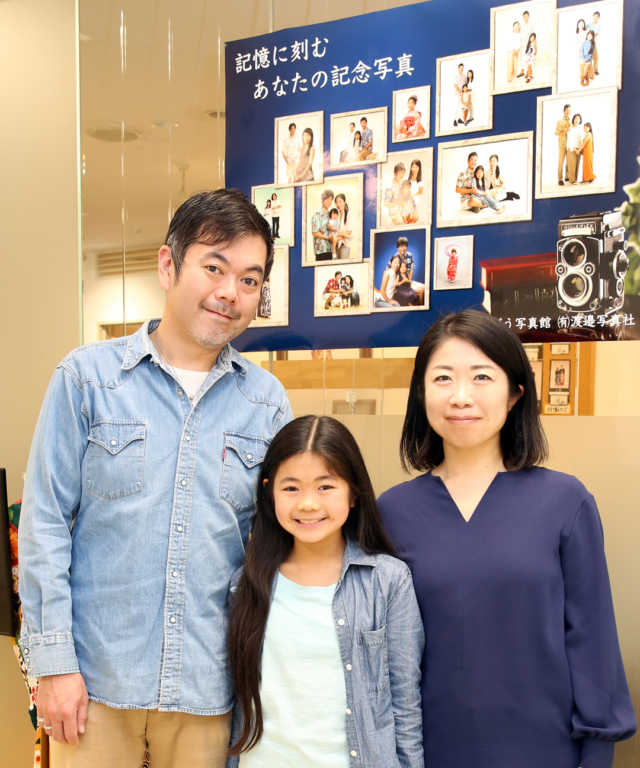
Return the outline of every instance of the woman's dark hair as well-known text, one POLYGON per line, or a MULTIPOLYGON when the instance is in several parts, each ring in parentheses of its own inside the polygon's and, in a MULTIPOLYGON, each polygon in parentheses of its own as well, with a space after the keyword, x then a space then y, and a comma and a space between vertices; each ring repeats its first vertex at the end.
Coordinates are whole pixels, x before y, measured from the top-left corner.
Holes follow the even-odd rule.
POLYGON ((467 85, 469 85, 469 83, 474 81, 474 74, 473 70, 469 69, 467 72, 467 85))
POLYGON ((277 471, 284 462, 295 456, 310 452, 322 458, 332 473, 348 483, 353 504, 343 528, 344 537, 356 542, 366 554, 394 554, 393 547, 382 526, 374 492, 359 448, 353 436, 345 426, 331 417, 310 415, 298 418, 288 424, 275 436, 266 453, 259 476, 257 492, 257 512, 250 541, 246 550, 245 566, 230 606, 229 643, 230 668, 236 695, 243 721, 240 737, 230 750, 230 755, 237 755, 250 749, 258 743, 263 733, 263 717, 260 693, 260 668, 262 647, 270 605, 272 583, 282 562, 286 560, 293 547, 294 539, 278 522, 275 511, 273 488, 277 471))
POLYGON ((312 128, 308 127, 303 130, 303 136, 306 132, 310 137, 310 141, 307 150, 310 151, 310 149, 313 145, 313 142, 314 136, 312 128))
POLYGON ((272 201, 274 199, 277 199, 277 194, 274 192, 271 197, 272 201))
POLYGON ((420 159, 413 159, 410 165, 409 178, 411 178, 412 170, 413 165, 417 165, 418 169, 415 181, 419 183, 422 181, 422 165, 420 159))
POLYGON ((347 225, 346 224, 348 217, 349 209, 348 205, 346 201, 346 197, 343 193, 339 193, 335 198, 336 202, 339 198, 343 199, 344 203, 344 219, 343 224, 347 225))
POLYGON ((401 461, 405 470, 428 471, 438 466, 444 459, 443 441, 427 421, 425 401, 425 376, 430 358, 436 348, 449 339, 462 339, 481 351, 505 372, 508 378, 510 395, 519 397, 509 412, 500 434, 500 442, 503 460, 507 469, 513 471, 529 468, 543 463, 548 456, 548 445, 539 417, 534 376, 524 349, 515 333, 500 321, 480 311, 466 310, 460 313, 443 316, 429 329, 418 348, 400 446, 401 461), (520 385, 525 390, 520 396, 520 385))
POLYGON ((577 35, 580 31, 580 23, 581 21, 583 25, 583 29, 587 30, 586 29, 586 24, 584 20, 585 19, 579 19, 577 23, 576 32, 577 35))
POLYGON ((496 165, 495 169, 496 179, 497 181, 500 177, 500 171, 498 163, 499 162, 499 158, 497 154, 494 154, 490 156, 490 161, 494 156, 496 159, 496 165))
POLYGON ((477 188, 482 191, 486 191, 486 184, 484 176, 484 168, 482 165, 477 165, 474 171, 474 177, 477 188), (479 170, 483 172, 482 178, 478 178, 478 174, 479 170))
POLYGON ((577 124, 580 125, 582 124, 582 118, 580 113, 575 113, 572 119, 572 125, 575 125, 575 121, 577 117, 578 118, 580 119, 580 123, 577 124))
POLYGON ((392 265, 394 260, 398 258, 398 269, 396 270, 392 270, 397 273, 399 272, 400 266, 403 260, 401 256, 400 255, 396 253, 397 254, 393 255, 389 263, 389 269, 393 269, 392 265))
POLYGON ((349 282, 348 283, 350 289, 352 289, 354 285, 353 279, 351 275, 345 275, 345 283, 348 279, 349 282))

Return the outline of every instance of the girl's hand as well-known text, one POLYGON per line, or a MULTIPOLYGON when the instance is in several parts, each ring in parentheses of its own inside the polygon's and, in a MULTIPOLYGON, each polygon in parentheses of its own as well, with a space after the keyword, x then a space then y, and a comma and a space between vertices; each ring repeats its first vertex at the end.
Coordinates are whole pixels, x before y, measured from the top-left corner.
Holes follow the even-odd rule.
POLYGON ((391 303, 394 306, 400 306, 399 302, 395 300, 391 300, 390 304, 391 303))

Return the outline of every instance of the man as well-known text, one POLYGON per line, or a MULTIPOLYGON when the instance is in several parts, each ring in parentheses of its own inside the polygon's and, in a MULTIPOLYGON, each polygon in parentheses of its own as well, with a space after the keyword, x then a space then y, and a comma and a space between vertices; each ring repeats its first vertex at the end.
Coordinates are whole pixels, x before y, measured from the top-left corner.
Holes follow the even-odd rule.
POLYGON ((162 320, 149 320, 134 336, 86 346, 72 352, 55 370, 36 429, 27 472, 20 532, 20 592, 24 617, 20 643, 31 676, 40 678, 37 700, 38 718, 51 737, 52 768, 140 766, 147 750, 154 768, 222 768, 226 763, 233 696, 228 676, 225 633, 229 575, 241 564, 253 517, 259 467, 271 438, 292 416, 284 389, 272 376, 247 361, 228 344, 250 324, 273 263, 273 245, 267 222, 240 192, 222 190, 197 193, 176 211, 159 254, 159 277, 167 298, 162 320))
POLYGON ((571 104, 565 104, 563 111, 563 118, 557 122, 555 133, 558 138, 559 153, 558 172, 558 185, 564 186, 565 181, 569 181, 568 172, 568 165, 564 165, 567 158, 567 135, 571 128, 571 122, 570 118, 571 108, 571 104))
POLYGON ((345 141, 345 147, 340 153, 340 159, 339 157, 341 163, 346 161, 350 150, 353 148, 353 144, 355 136, 355 123, 351 122, 349 126, 345 141))
POLYGON ((340 287, 340 282, 342 275, 341 271, 336 271, 334 278, 329 280, 323 292, 323 299, 325 302, 325 310, 329 310, 331 306, 337 307, 341 307, 341 297, 342 293, 340 287))
POLYGON ((526 56, 526 51, 530 36, 532 34, 536 31, 535 26, 530 20, 530 16, 528 11, 523 11, 523 23, 521 29, 521 46, 520 61, 521 71, 518 75, 519 78, 525 75, 524 69, 526 56))
POLYGON ((297 128, 295 123, 289 124, 289 135, 284 139, 282 149, 282 154, 286 164, 286 174, 288 183, 293 183, 295 180, 295 170, 300 158, 301 148, 301 141, 295 136, 297 128))
POLYGON ((594 50, 593 57, 594 75, 598 76, 599 74, 598 68, 599 60, 597 45, 597 39, 600 33, 601 28, 600 17, 600 13, 596 11, 593 15, 592 22, 587 25, 587 31, 592 31, 594 38, 594 50))
POLYGON ((365 160, 371 156, 373 152, 373 130, 367 127, 368 122, 366 117, 362 117, 360 121, 362 138, 362 149, 359 155, 359 160, 365 160))
POLYGON ((474 185, 474 172, 478 160, 478 156, 476 152, 471 152, 468 156, 468 167, 459 176, 456 183, 456 193, 460 194, 461 208, 478 214, 482 208, 485 207, 478 197, 472 195, 471 191, 474 185))
POLYGON ((464 64, 460 63, 458 66, 457 73, 454 77, 454 86, 456 102, 456 106, 453 125, 456 126, 463 123, 461 116, 462 103, 461 99, 462 95, 462 86, 467 84, 467 77, 464 71, 464 64))
POLYGON ((311 227, 314 240, 315 261, 323 261, 332 259, 332 245, 328 227, 329 219, 329 211, 335 195, 331 189, 325 189, 321 194, 321 206, 312 217, 311 227))
POLYGON ((418 295, 418 305, 424 305, 424 298, 425 284, 413 280, 413 276, 415 268, 415 262, 411 252, 408 251, 408 239, 405 237, 399 237, 397 241, 397 253, 391 257, 386 269, 390 270, 394 256, 399 256, 401 261, 407 264, 407 275, 411 283, 411 287, 418 295))
POLYGON ((406 167, 402 162, 398 162, 394 167, 393 172, 393 178, 390 185, 385 188, 384 199, 384 204, 387 209, 390 218, 394 225, 401 225, 404 221, 399 211, 398 198, 400 194, 401 186, 406 173, 406 167))

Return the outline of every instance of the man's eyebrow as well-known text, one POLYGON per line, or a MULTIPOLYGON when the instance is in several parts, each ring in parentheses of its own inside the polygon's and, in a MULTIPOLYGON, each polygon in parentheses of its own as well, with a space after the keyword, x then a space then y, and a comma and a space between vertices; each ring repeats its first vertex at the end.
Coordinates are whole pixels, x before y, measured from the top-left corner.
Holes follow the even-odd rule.
MULTIPOLYGON (((214 250, 205 252, 202 256, 203 260, 213 258, 228 266, 232 265, 230 261, 225 255, 218 251, 214 250)), ((248 267, 243 271, 248 272, 255 272, 263 276, 266 270, 259 264, 255 264, 248 267)))

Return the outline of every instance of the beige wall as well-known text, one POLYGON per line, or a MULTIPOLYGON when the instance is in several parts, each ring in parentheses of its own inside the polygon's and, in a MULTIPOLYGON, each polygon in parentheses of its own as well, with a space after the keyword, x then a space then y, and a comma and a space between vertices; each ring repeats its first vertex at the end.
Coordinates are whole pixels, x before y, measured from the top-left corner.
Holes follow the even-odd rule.
MULTIPOLYGON (((76 106, 76 14, 74 0, 3 0, 0 6, 0 99, 5 117, 0 123, 0 145, 3 149, 3 164, 0 176, 0 209, 2 213, 2 280, 0 284, 0 356, 3 374, 0 378, 0 426, 2 438, 1 465, 7 468, 10 501, 19 499, 32 435, 47 384, 58 361, 79 342, 79 263, 76 106)), ((0 768, 26 768, 33 764, 33 732, 27 714, 28 700, 8 638, 0 637, 0 768)))

